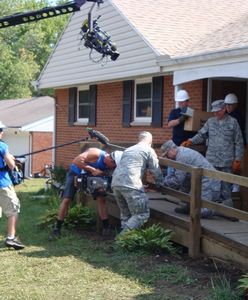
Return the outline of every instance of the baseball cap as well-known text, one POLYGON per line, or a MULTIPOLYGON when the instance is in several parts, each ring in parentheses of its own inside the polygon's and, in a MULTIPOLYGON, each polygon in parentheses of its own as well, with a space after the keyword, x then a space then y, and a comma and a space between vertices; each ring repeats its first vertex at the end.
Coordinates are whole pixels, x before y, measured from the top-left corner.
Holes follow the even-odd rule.
POLYGON ((175 143, 171 140, 168 140, 168 141, 164 143, 161 147, 162 154, 160 155, 165 156, 166 156, 168 152, 171 148, 175 148, 177 147, 175 143))
POLYGON ((225 107, 225 103, 224 100, 217 100, 212 103, 212 108, 211 112, 217 112, 221 110, 225 107))

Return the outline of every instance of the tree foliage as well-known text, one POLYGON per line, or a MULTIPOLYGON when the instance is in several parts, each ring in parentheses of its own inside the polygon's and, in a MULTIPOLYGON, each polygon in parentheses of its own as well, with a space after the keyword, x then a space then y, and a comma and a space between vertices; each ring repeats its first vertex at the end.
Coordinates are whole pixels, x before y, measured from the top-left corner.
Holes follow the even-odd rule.
MULTIPOLYGON (((68 15, 63 15, 58 17, 46 19, 39 22, 33 22, 12 27, 8 27, 0 30, 0 99, 8 99, 29 97, 35 94, 34 90, 31 83, 37 78, 49 57, 68 19, 68 15)), ((0 17, 11 15, 15 13, 36 10, 41 8, 50 6, 51 1, 45 0, 0 0, 0 17)), ((58 5, 62 1, 57 1, 58 5)))

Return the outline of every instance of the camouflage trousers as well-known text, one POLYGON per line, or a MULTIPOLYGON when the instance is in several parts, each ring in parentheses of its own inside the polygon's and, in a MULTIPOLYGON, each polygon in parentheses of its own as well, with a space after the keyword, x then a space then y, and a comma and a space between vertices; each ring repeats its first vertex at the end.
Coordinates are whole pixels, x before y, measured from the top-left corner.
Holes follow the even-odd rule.
MULTIPOLYGON (((220 202, 220 196, 221 182, 218 180, 209 178, 204 176, 202 179, 201 194, 201 198, 205 200, 216 202, 220 202)), ((210 209, 206 208, 201 208, 201 217, 204 218, 208 218, 213 216, 214 215, 214 211, 210 209)), ((186 179, 189 181, 184 183, 184 188, 183 192, 190 193, 191 180, 191 176, 190 176, 186 179)), ((189 204, 185 205, 189 207, 189 204)))
MULTIPOLYGON (((225 205, 233 207, 232 194, 231 196, 232 188, 232 184, 227 182, 221 181, 220 196, 220 202, 224 204, 225 205)), ((216 170, 228 173, 232 173, 232 169, 229 167, 216 167, 215 166, 216 170)))
POLYGON ((148 207, 148 197, 144 191, 136 190, 125 187, 113 187, 113 190, 115 198, 120 210, 121 224, 122 230, 129 229, 134 229, 139 227, 143 225, 148 220, 150 215, 150 211, 148 207))

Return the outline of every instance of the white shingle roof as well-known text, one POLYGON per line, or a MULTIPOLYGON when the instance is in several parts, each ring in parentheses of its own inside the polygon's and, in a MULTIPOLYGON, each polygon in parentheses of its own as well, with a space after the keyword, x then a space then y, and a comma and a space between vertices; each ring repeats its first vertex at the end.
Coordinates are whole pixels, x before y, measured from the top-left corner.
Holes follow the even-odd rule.
POLYGON ((192 55, 236 48, 248 46, 248 1, 240 0, 159 0, 111 0, 111 1, 148 42, 161 54, 167 54, 172 58, 180 56, 192 55))
POLYGON ((159 60, 164 59, 172 71, 175 60, 189 56, 194 60, 202 54, 209 54, 213 56, 212 52, 219 52, 248 47, 248 0, 104 0, 99 9, 92 10, 92 18, 96 18, 98 14, 102 16, 99 22, 100 27, 109 33, 112 41, 116 43, 120 56, 115 62, 111 61, 104 65, 92 63, 89 57, 89 49, 82 45, 79 52, 79 45, 80 37, 79 32, 83 21, 87 18, 92 2, 88 2, 82 7, 81 11, 73 14, 47 64, 38 79, 37 84, 40 88, 54 88, 111 81, 140 76, 149 76, 160 72, 159 60))

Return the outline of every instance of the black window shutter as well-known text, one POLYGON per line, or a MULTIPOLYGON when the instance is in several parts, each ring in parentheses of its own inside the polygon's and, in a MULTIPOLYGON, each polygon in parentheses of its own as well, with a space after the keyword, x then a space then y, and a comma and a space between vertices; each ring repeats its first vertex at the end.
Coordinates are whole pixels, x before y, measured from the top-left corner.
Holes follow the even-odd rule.
POLYGON ((89 120, 89 126, 96 126, 96 109, 97 91, 97 85, 91 85, 90 88, 89 93, 90 103, 89 120))
POLYGON ((130 80, 128 81, 124 81, 123 84, 123 112, 122 117, 123 127, 130 127, 131 117, 132 102, 133 98, 133 93, 134 81, 130 80))
POLYGON ((163 76, 159 76, 161 77, 153 77, 152 84, 153 89, 152 94, 152 127, 162 127, 163 121, 163 76))
POLYGON ((73 126, 74 122, 76 121, 77 105, 77 88, 75 87, 71 88, 69 88, 68 111, 68 124, 69 126, 73 126))

